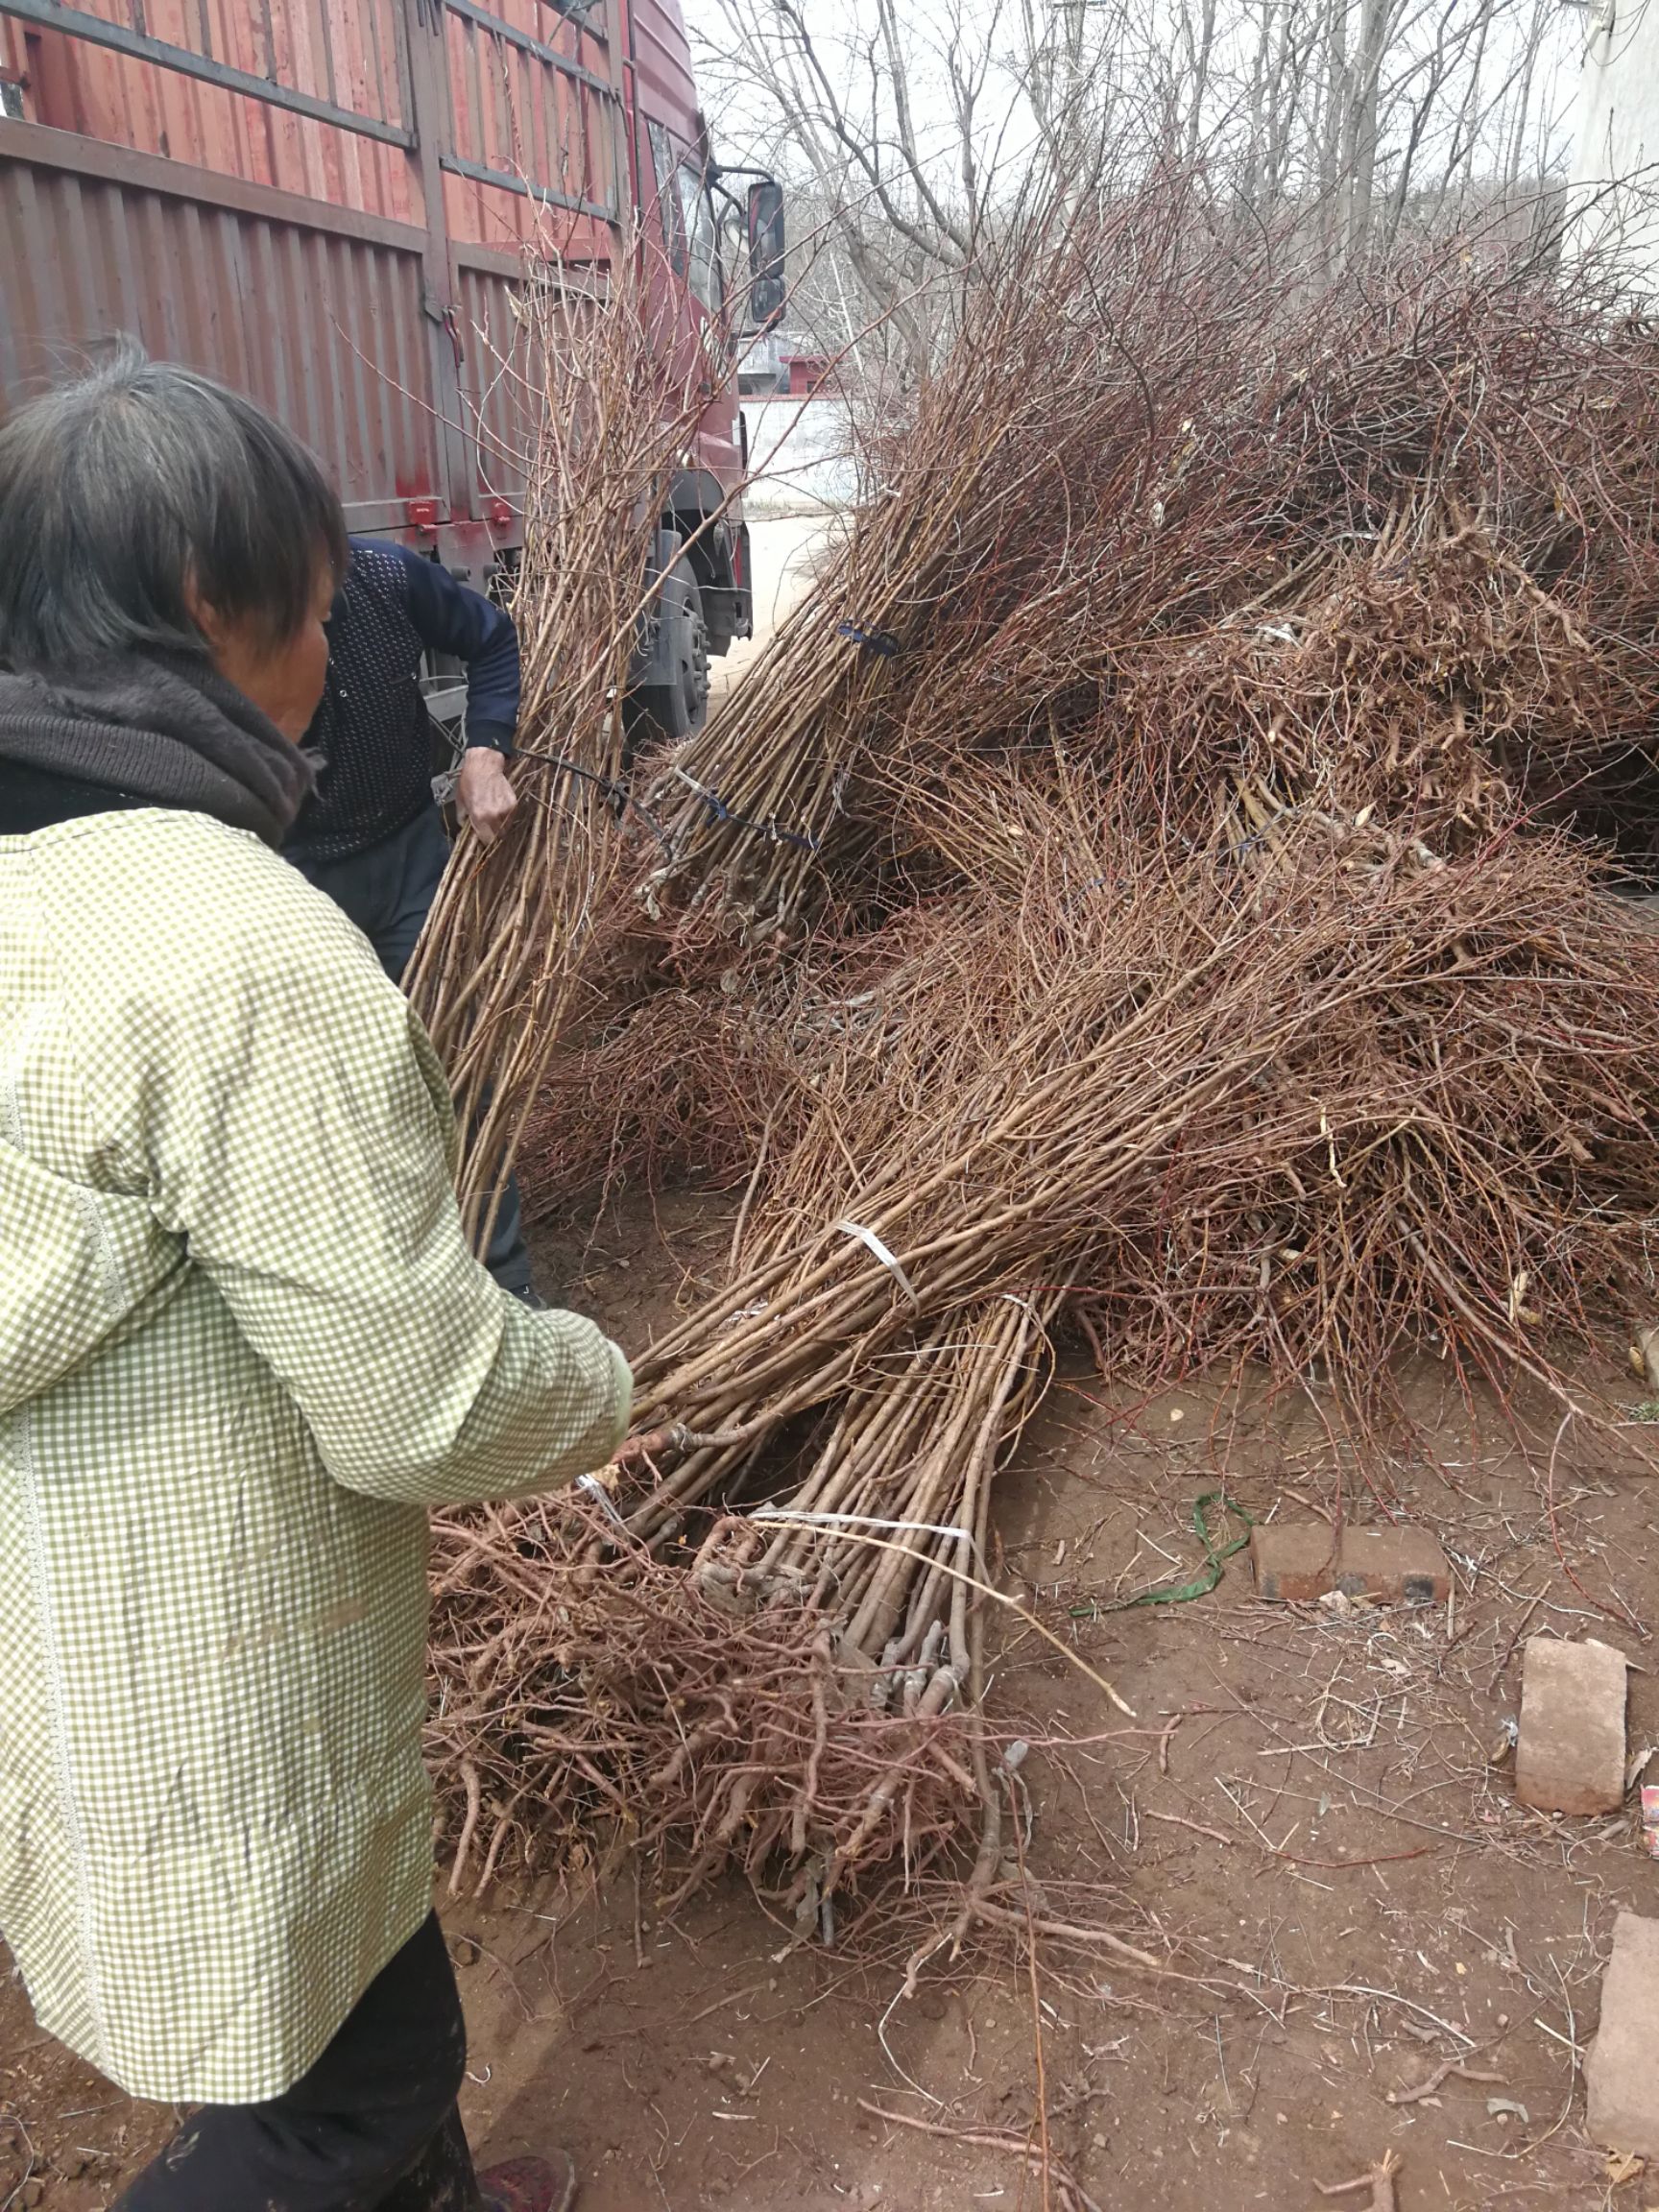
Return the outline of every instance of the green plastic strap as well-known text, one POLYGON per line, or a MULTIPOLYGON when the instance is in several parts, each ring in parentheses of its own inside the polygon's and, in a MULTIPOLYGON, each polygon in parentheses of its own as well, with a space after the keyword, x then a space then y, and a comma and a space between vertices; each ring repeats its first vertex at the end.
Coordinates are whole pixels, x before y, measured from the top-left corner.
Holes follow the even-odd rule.
POLYGON ((1193 1506, 1192 1523, 1208 1562, 1204 1574, 1189 1583, 1172 1588, 1157 1588, 1107 1605, 1093 1604, 1070 1608, 1071 1619, 1094 1619, 1102 1613, 1146 1605, 1187 1602, 1213 1592, 1220 1580, 1225 1561, 1246 1547, 1254 1521, 1244 1508, 1218 1489, 1202 1494, 1193 1506), (1216 1503, 1244 1526, 1245 1533, 1218 1548, 1210 1530, 1205 1508, 1216 1503))

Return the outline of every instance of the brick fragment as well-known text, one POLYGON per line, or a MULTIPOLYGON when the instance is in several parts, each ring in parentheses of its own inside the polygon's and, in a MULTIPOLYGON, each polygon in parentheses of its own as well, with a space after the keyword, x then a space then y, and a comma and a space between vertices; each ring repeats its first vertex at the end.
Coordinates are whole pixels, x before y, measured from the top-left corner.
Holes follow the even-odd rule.
POLYGON ((1623 1651, 1591 1639, 1576 1643, 1540 1634, 1526 1643, 1516 1771, 1517 1795, 1523 1803, 1541 1810, 1582 1815, 1616 1811, 1624 1797, 1626 1662, 1623 1651))
POLYGON ((1388 1603, 1446 1602, 1451 1587, 1450 1565, 1440 1545, 1424 1530, 1403 1526, 1343 1527, 1338 1538, 1327 1523, 1289 1523, 1258 1526, 1252 1532, 1251 1551, 1259 1597, 1286 1602, 1310 1602, 1334 1590, 1388 1603))
POLYGON ((1659 1921, 1622 1911, 1616 1918, 1612 1955, 1602 1982, 1599 2027, 1586 2056, 1587 2133, 1600 2147, 1650 2159, 1659 2158, 1659 1921))

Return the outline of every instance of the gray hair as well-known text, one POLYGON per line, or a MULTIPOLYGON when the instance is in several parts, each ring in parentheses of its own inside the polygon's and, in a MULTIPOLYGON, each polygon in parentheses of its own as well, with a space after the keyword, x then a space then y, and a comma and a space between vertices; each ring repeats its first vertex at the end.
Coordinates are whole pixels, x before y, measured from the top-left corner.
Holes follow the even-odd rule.
POLYGON ((25 405, 0 426, 0 661, 15 670, 49 670, 146 647, 204 653, 207 645, 188 608, 191 592, 229 621, 252 616, 276 645, 295 637, 314 603, 325 563, 343 578, 349 556, 340 500, 306 449, 251 400, 200 374, 123 345, 108 365, 25 405))

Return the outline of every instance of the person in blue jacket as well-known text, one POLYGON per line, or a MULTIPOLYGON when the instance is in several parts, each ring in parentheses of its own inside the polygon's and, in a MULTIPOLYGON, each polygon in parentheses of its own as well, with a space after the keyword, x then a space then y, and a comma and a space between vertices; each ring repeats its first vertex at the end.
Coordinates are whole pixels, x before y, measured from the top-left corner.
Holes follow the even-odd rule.
MULTIPOLYGON (((453 656, 466 669, 465 744, 455 792, 456 805, 487 844, 501 834, 518 803, 505 766, 512 754, 520 698, 519 646, 510 615, 432 561, 395 542, 353 537, 346 575, 330 608, 325 697, 304 741, 319 767, 316 784, 284 843, 284 855, 358 924, 393 980, 401 980, 444 873, 450 847, 432 787, 433 726, 419 681, 423 652, 453 656)), ((485 1262, 499 1286, 537 1305, 516 1185, 508 1182, 485 1262)))

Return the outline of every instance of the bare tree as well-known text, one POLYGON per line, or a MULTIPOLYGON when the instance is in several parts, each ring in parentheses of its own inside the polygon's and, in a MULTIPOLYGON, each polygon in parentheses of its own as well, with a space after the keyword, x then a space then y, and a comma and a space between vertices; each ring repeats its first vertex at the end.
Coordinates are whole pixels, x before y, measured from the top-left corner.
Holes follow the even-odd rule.
POLYGON ((817 258, 800 289, 797 312, 829 319, 813 335, 845 343, 858 326, 891 322, 908 374, 924 373, 950 324, 950 303, 985 233, 1039 201, 1127 182, 1149 162, 1176 160, 1205 180, 1218 202, 1265 217, 1305 216, 1310 240, 1332 265, 1390 246, 1414 224, 1433 224, 1535 194, 1552 154, 1565 151, 1561 121, 1576 60, 1576 32, 1560 0, 711 0, 699 34, 706 80, 718 94, 723 129, 761 147, 798 185, 817 258))

